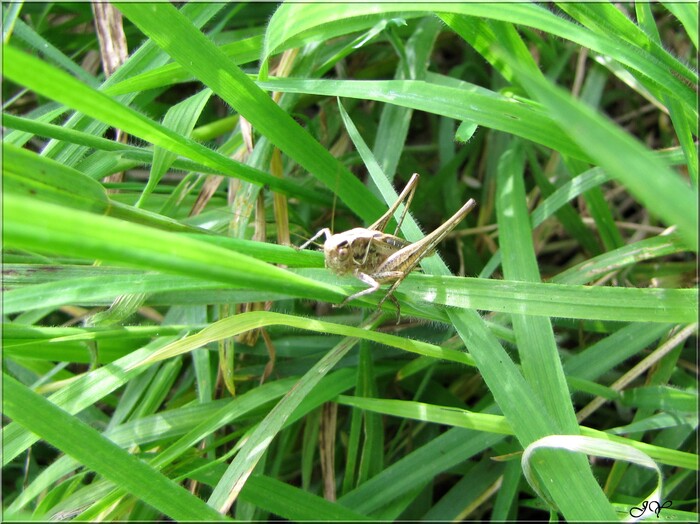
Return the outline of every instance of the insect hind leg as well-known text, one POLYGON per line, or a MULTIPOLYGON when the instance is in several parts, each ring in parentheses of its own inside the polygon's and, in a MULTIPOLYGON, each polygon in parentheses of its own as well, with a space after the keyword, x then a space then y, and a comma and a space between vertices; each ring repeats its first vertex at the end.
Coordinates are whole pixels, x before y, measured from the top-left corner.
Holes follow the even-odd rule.
POLYGON ((395 280, 383 298, 379 301, 378 306, 381 309, 382 304, 388 299, 394 304, 397 310, 397 319, 396 324, 400 324, 401 313, 400 304, 393 294, 395 290, 402 281, 405 274, 399 271, 388 271, 380 274, 382 279, 387 280, 395 280))
POLYGON ((396 324, 398 325, 400 323, 401 315, 401 310, 399 301, 393 295, 392 289, 379 301, 378 306, 381 310, 381 306, 385 300, 389 299, 395 306, 397 310, 396 324))
POLYGON ((370 287, 347 297, 339 304, 333 307, 341 307, 353 300, 357 298, 371 294, 377 291, 380 287, 380 283, 370 276, 364 273, 360 272, 356 272, 355 276, 370 287))
MULTIPOLYGON (((379 281, 366 273, 356 272, 355 276, 370 287, 347 297, 339 304, 334 304, 333 307, 341 307, 345 305, 349 302, 363 296, 369 295, 379 290, 381 285, 379 281)), ((397 299, 392 295, 401 279, 390 288, 388 293, 379 301, 378 306, 380 309, 385 300, 389 299, 395 306, 397 310, 397 325, 400 321, 400 305, 397 299)), ((401 272, 393 271, 395 272, 383 272, 378 276, 383 280, 391 280, 398 279, 405 274, 401 272)))

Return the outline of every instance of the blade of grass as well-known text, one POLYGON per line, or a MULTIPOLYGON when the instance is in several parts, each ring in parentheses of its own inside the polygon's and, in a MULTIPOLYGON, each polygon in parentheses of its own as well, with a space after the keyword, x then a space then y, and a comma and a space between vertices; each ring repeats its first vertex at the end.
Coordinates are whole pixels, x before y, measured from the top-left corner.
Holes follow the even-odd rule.
MULTIPOLYGON (((135 369, 127 372, 125 367, 141 360, 155 347, 159 347, 163 344, 167 343, 169 339, 160 339, 159 343, 131 353, 125 356, 118 361, 108 364, 77 379, 49 397, 49 401, 54 405, 71 414, 78 413, 143 372, 146 368, 135 369)), ((38 440, 37 436, 16 423, 11 423, 2 429, 3 451, 3 467, 38 440)))
MULTIPOLYGON (((492 447, 503 440, 503 436, 458 428, 452 428, 402 458, 352 491, 338 499, 340 503, 361 513, 373 516, 388 505, 406 494, 428 484, 432 479, 492 447)), ((380 401, 375 399, 363 399, 380 401)))
MULTIPOLYGON (((426 303, 506 313, 615 321, 671 322, 676 323, 692 322, 698 316, 697 297, 694 289, 641 288, 571 285, 434 276, 415 274, 409 276, 401 285, 397 296, 411 297, 416 306, 426 303)), ((15 313, 44 306, 53 307, 79 302, 89 306, 103 304, 121 293, 166 293, 183 292, 177 303, 202 300, 218 303, 227 296, 235 302, 251 301, 255 298, 275 299, 287 296, 273 289, 266 291, 245 290, 237 283, 222 284, 220 280, 204 281, 186 274, 174 275, 105 268, 101 273, 85 268, 70 274, 59 273, 56 281, 27 280, 20 276, 18 280, 6 279, 7 290, 4 295, 6 313, 15 313), (208 293, 206 297, 196 298, 199 291, 208 293), (216 292, 223 292, 218 298, 216 292)), ((289 271, 323 284, 334 285, 345 284, 352 290, 358 290, 362 287, 351 276, 340 279, 323 270, 293 270, 289 271)), ((309 258, 295 258, 297 252, 290 251, 289 256, 260 256, 257 251, 237 251, 268 262, 301 265, 309 258)), ((444 320, 444 316, 435 311, 416 310, 411 314, 444 320)), ((374 305, 378 298, 369 298, 359 304, 374 305)), ((315 256, 313 265, 322 266, 322 257, 315 256)), ((39 268, 29 267, 33 278, 39 268)), ((17 271, 21 269, 11 265, 10 270, 17 271)), ((231 249, 238 250, 232 242, 231 249)))
POLYGON ((560 126, 540 110, 478 86, 446 77, 428 75, 428 81, 412 80, 368 80, 364 81, 313 79, 271 79, 257 84, 263 88, 274 91, 344 97, 383 102, 469 122, 520 136, 584 160, 589 156, 562 133, 552 131, 560 126))
MULTIPOLYGON (((405 279, 397 291, 397 299, 406 296, 413 298, 407 305, 412 304, 417 308, 429 304, 451 306, 446 311, 456 311, 452 308, 483 310, 565 318, 594 319, 612 321, 632 321, 686 323, 696 321, 698 312, 697 291, 693 289, 651 288, 629 288, 605 286, 578 286, 544 283, 530 283, 507 280, 486 280, 477 278, 414 274, 405 279)), ((351 277, 340 278, 328 275, 325 270, 297 270, 298 273, 321 282, 342 283, 350 292, 365 288, 351 277)), ((382 297, 363 297, 358 303, 373 305, 382 297)), ((438 257, 430 257, 423 262, 431 262, 438 257)))
POLYGON ((6 191, 48 202, 95 213, 106 213, 108 206, 108 197, 102 185, 76 170, 40 156, 28 150, 19 148, 10 144, 3 144, 3 172, 6 191))
MULTIPOLYGON (((43 137, 52 138, 61 142, 84 146, 102 151, 119 153, 112 157, 123 165, 113 168, 115 173, 142 164, 153 164, 153 151, 148 149, 112 141, 62 126, 55 125, 3 113, 3 124, 7 127, 28 132, 43 137)), ((184 158, 178 158, 172 164, 173 168, 200 173, 217 174, 232 177, 231 171, 224 171, 203 165, 184 158)), ((316 193, 311 194, 307 191, 297 192, 298 186, 293 186, 288 188, 290 195, 300 196, 312 202, 324 205, 331 203, 331 198, 327 195, 316 193)), ((248 165, 237 163, 237 170, 247 173, 248 178, 253 179, 263 178, 268 174, 248 165)), ((95 175, 92 170, 87 168, 85 163, 80 163, 75 167, 93 179, 100 179, 103 175, 99 174, 95 175)), ((93 160, 96 155, 92 154, 93 160)))
POLYGON ((578 378, 593 380, 600 378, 603 374, 611 370, 629 358, 640 353, 651 344, 669 332, 671 324, 631 323, 569 358, 563 365, 567 375, 572 375, 578 378))
MULTIPOLYGON (((518 281, 539 282, 540 278, 528 215, 524 178, 524 153, 516 144, 504 151, 497 167, 497 217, 500 234, 500 244, 503 255, 504 278, 518 281)), ((516 338, 523 374, 542 400, 563 433, 578 434, 578 426, 560 360, 551 324, 548 318, 513 314, 511 317, 516 338)), ((579 466, 583 470, 585 461, 579 466)))
MULTIPOLYGON (((139 92, 160 87, 167 87, 180 82, 185 82, 194 78, 183 66, 177 63, 170 63, 124 79, 104 89, 105 94, 115 95, 139 92)), ((264 36, 261 34, 220 46, 222 50, 237 66, 257 60, 260 56, 264 36)))
POLYGON ((250 286, 257 288, 261 285, 275 291, 299 292, 313 298, 330 298, 341 291, 336 288, 318 283, 244 255, 168 232, 159 231, 115 219, 60 207, 13 195, 7 195, 4 204, 6 246, 43 252, 64 253, 89 259, 98 259, 128 266, 163 270, 167 272, 226 282, 243 287, 250 286))
MULTIPOLYGON (((153 42, 147 41, 129 56, 126 62, 104 81, 99 88, 103 90, 137 73, 163 65, 168 59, 167 55, 160 50, 153 42)), ((84 147, 64 143, 60 141, 52 141, 43 149, 42 154, 69 166, 74 166, 84 158, 87 152, 84 147)), ((220 3, 199 3, 195 2, 184 5, 181 12, 189 18, 196 27, 201 27, 214 17, 225 5, 220 3)), ((77 129, 95 136, 102 136, 110 125, 93 119, 86 114, 76 113, 63 123, 65 128, 77 129)), ((136 92, 131 94, 116 96, 117 101, 124 105, 130 105, 136 98, 136 92)), ((60 83, 53 87, 55 91, 60 83)))
MULTIPOLYGON (((459 335, 474 357, 483 376, 499 406, 516 430, 516 435, 523 447, 545 435, 557 433, 559 425, 541 410, 541 402, 508 355, 476 311, 447 309, 447 313, 459 335)), ((614 513, 608 501, 587 467, 583 467, 569 456, 560 453, 541 463, 538 472, 550 489, 550 494, 567 518, 610 519, 614 513), (578 493, 573 498, 570 493, 578 493)), ((369 150, 350 119, 340 105, 346 126, 373 179, 387 201, 393 202, 397 197, 396 192, 378 167, 369 150)), ((441 275, 449 275, 449 270, 439 257, 430 257, 420 262, 426 272, 441 275)), ((409 241, 416 241, 422 237, 422 233, 411 216, 406 215, 402 229, 409 241)))
POLYGON ((252 475, 249 479, 241 493, 240 499, 254 504, 284 518, 294 521, 312 521, 321 520, 329 522, 334 521, 359 521, 370 520, 369 518, 340 504, 332 502, 270 477, 259 475, 252 475))
MULTIPOLYGON (((195 125, 212 94, 210 90, 204 88, 202 91, 169 108, 162 122, 163 126, 181 135, 189 138, 195 125)), ((135 205, 138 208, 143 206, 145 201, 155 188, 163 176, 171 167, 178 155, 170 151, 156 146, 153 153, 153 161, 147 184, 135 205)))
MULTIPOLYGON (((638 17, 640 27, 623 14, 618 7, 611 4, 601 4, 592 9, 588 6, 561 3, 561 9, 585 26, 600 34, 611 35, 625 39, 639 48, 649 51, 654 58, 663 62, 669 57, 668 52, 663 48, 656 24, 651 14, 650 5, 641 3, 635 5, 635 11, 638 17)), ((676 133, 686 155, 688 168, 693 181, 697 184, 697 149, 693 139, 693 133, 696 127, 694 118, 686 113, 686 107, 675 97, 666 93, 660 93, 659 98, 667 108, 673 122, 676 133)), ((643 75, 636 75, 636 81, 653 92, 655 90, 649 79, 643 75)), ((697 26, 694 32, 697 38, 697 26)))
POLYGON ((86 71, 84 68, 77 64, 49 42, 38 33, 23 22, 22 18, 18 18, 15 23, 14 32, 14 36, 26 43, 28 47, 40 53, 48 60, 53 62, 64 69, 83 82, 92 87, 96 87, 100 84, 97 79, 86 71))
MULTIPOLYGON (((323 34, 322 29, 325 24, 332 24, 338 20, 372 18, 365 23, 375 23, 378 15, 390 16, 395 13, 404 18, 416 13, 430 14, 434 13, 459 15, 492 19, 533 28, 573 42, 615 59, 654 80, 665 93, 680 99, 686 108, 697 118, 696 94, 690 86, 698 84, 698 76, 691 68, 662 50, 657 57, 646 50, 626 43, 614 34, 597 34, 579 25, 554 14, 545 7, 534 4, 513 4, 507 9, 495 9, 487 3, 402 3, 368 4, 361 6, 354 6, 351 15, 333 6, 310 6, 295 4, 283 4, 273 16, 268 26, 263 58, 263 64, 267 61, 269 54, 284 46, 287 40, 294 40, 308 34, 315 35, 323 34)), ((346 22, 348 30, 358 30, 355 26, 346 22)))
MULTIPOLYGON (((233 461, 209 498, 208 504, 225 513, 237 498, 246 481, 262 456, 266 452, 271 441, 277 434, 293 411, 310 391, 317 385, 320 380, 356 343, 358 339, 346 338, 329 352, 312 367, 264 419, 245 443, 237 456, 233 461)), ((375 313, 366 321, 362 327, 370 330, 378 324, 382 313, 375 313)))
POLYGON ((223 319, 212 324, 201 332, 170 344, 157 351, 153 352, 147 361, 140 362, 139 365, 150 364, 188 352, 212 342, 257 328, 275 325, 281 325, 329 334, 334 334, 366 340, 398 348, 420 355, 438 359, 443 359, 470 366, 474 364, 469 355, 455 350, 440 347, 435 345, 361 328, 271 312, 256 311, 246 313, 223 319))
MULTIPOLYGON (((401 153, 404 147, 412 115, 412 108, 391 104, 386 104, 382 109, 373 150, 374 154, 382 168, 392 178, 396 171, 401 153)), ((403 67, 407 67, 412 74, 410 78, 423 80, 426 75, 429 56, 440 29, 440 25, 437 20, 429 18, 420 22, 414 33, 406 44, 407 50, 405 56, 410 61, 406 65, 401 58, 393 78, 399 80, 404 79, 403 67)))
POLYGON ((503 51, 503 56, 521 76, 521 81, 539 102, 549 109, 573 140, 580 144, 606 173, 627 187, 649 211, 657 215, 671 225, 677 225, 681 236, 692 250, 698 252, 698 189, 689 188, 679 175, 668 168, 635 139, 587 106, 575 100, 559 88, 530 74, 503 51))
POLYGON ((681 23, 688 34, 696 49, 698 48, 698 24, 697 24, 699 16, 698 9, 698 5, 692 2, 682 3, 666 1, 661 2, 681 23))
POLYGON ((78 80, 38 59, 15 49, 11 46, 4 46, 3 50, 5 58, 3 73, 6 77, 41 94, 108 124, 179 155, 185 156, 214 169, 223 171, 231 176, 262 185, 266 185, 281 192, 313 195, 313 191, 307 190, 286 179, 280 179, 262 171, 239 168, 241 164, 173 131, 122 104, 101 92, 82 84, 78 80))
MULTIPOLYGON (((316 141, 312 136, 285 112, 226 56, 223 52, 198 30, 171 4, 134 4, 118 3, 119 9, 146 34, 178 62, 249 121, 253 127, 327 186, 342 195, 345 203, 364 220, 370 221, 380 215, 381 207, 379 203, 349 170, 316 141)), ((276 180, 285 180, 271 177, 276 180)))
POLYGON ((2 374, 5 391, 3 410, 6 415, 56 447, 117 484, 175 520, 195 520, 206 518, 218 521, 227 519, 202 501, 101 435, 94 429, 54 405, 48 400, 33 392, 10 376, 2 374))
MULTIPOLYGON (((345 396, 341 395, 338 400, 339 403, 398 417, 405 417, 463 428, 502 434, 513 434, 514 430, 505 417, 498 415, 494 415, 472 412, 468 410, 419 402, 399 400, 387 400, 345 396)), ((581 426, 581 435, 598 438, 631 446, 647 454, 660 463, 694 470, 698 470, 697 454, 683 452, 637 441, 581 426)))
POLYGON ((551 278, 550 283, 571 284, 586 284, 607 274, 618 271, 642 261, 680 253, 687 251, 684 245, 676 233, 668 235, 651 237, 603 254, 569 268, 551 278))
MULTIPOLYGON (((151 465, 158 469, 162 469, 187 453, 191 446, 226 425, 239 421, 245 424, 251 423, 246 417, 283 396, 297 381, 298 377, 290 377, 262 385, 233 399, 224 399, 189 405, 161 412, 151 416, 128 421, 106 430, 104 435, 116 444, 124 448, 148 444, 154 441, 177 438, 163 453, 152 460, 151 465)), ((309 395, 286 423, 291 424, 318 406, 350 388, 355 380, 350 369, 343 369, 325 376, 320 387, 309 395)), ((9 509, 16 511, 24 507, 57 480, 79 468, 80 464, 70 457, 65 456, 58 459, 35 479, 12 503, 9 509)))

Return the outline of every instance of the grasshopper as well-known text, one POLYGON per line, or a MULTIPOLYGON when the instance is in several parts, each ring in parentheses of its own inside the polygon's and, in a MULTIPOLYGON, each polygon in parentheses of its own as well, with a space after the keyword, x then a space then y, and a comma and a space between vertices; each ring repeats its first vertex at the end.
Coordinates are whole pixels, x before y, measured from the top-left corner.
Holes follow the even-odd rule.
POLYGON ((327 228, 323 228, 298 249, 303 249, 322 236, 325 236, 324 248, 325 266, 337 275, 351 274, 369 286, 368 288, 353 294, 334 307, 341 307, 354 299, 374 293, 385 283, 393 283, 386 294, 378 303, 379 309, 387 298, 397 307, 397 319, 400 319, 400 306, 393 293, 409 273, 413 271, 423 258, 433 255, 436 247, 461 221, 475 206, 476 202, 472 199, 466 202, 453 216, 432 232, 419 241, 411 243, 396 236, 411 203, 419 178, 415 172, 404 189, 392 206, 377 221, 366 228, 355 228, 342 233, 334 234, 327 228), (393 235, 382 232, 404 199, 406 203, 393 235))

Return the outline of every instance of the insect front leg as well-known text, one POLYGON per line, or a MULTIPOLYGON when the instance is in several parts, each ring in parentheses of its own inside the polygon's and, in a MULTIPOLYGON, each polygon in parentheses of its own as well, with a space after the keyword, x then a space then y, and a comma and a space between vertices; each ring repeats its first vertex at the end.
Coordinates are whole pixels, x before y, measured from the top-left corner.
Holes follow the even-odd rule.
POLYGON ((299 250, 303 250, 319 238, 325 235, 326 241, 332 235, 329 228, 324 228, 319 230, 316 234, 303 244, 295 249, 299 250))
MULTIPOLYGON (((332 306, 335 307, 340 307, 357 298, 371 294, 379 290, 381 284, 376 279, 369 275, 358 271, 354 274, 358 279, 370 286, 366 289, 356 293, 346 298, 339 304, 332 306)), ((385 295, 378 304, 381 308, 381 304, 388 298, 397 307, 397 325, 400 320, 400 305, 397 299, 389 294, 385 295)), ((403 274, 396 272, 385 272, 380 275, 380 279, 390 279, 397 278, 403 274)))
POLYGON ((334 307, 341 307, 353 300, 362 296, 368 295, 374 293, 380 288, 381 284, 369 275, 358 271, 354 273, 357 278, 369 286, 371 286, 366 289, 345 298, 340 304, 334 305, 334 307))

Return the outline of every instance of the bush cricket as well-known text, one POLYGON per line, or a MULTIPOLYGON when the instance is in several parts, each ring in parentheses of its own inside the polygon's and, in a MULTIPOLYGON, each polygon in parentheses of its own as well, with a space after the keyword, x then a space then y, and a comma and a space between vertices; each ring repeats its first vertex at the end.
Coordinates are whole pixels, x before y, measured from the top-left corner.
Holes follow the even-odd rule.
POLYGON ((387 298, 397 307, 397 324, 400 319, 400 306, 393 293, 407 275, 415 269, 422 259, 433 254, 436 247, 461 221, 476 205, 474 199, 468 200, 453 216, 432 232, 419 241, 412 243, 396 236, 411 203, 419 178, 419 174, 413 174, 406 186, 392 206, 374 223, 366 228, 355 228, 335 235, 327 228, 321 229, 298 249, 303 249, 323 235, 326 239, 324 243, 325 266, 337 275, 352 274, 370 287, 353 294, 334 307, 340 307, 357 298, 374 293, 385 283, 393 282, 387 293, 378 303, 379 309, 387 298), (406 203, 393 235, 382 232, 404 199, 406 203))

